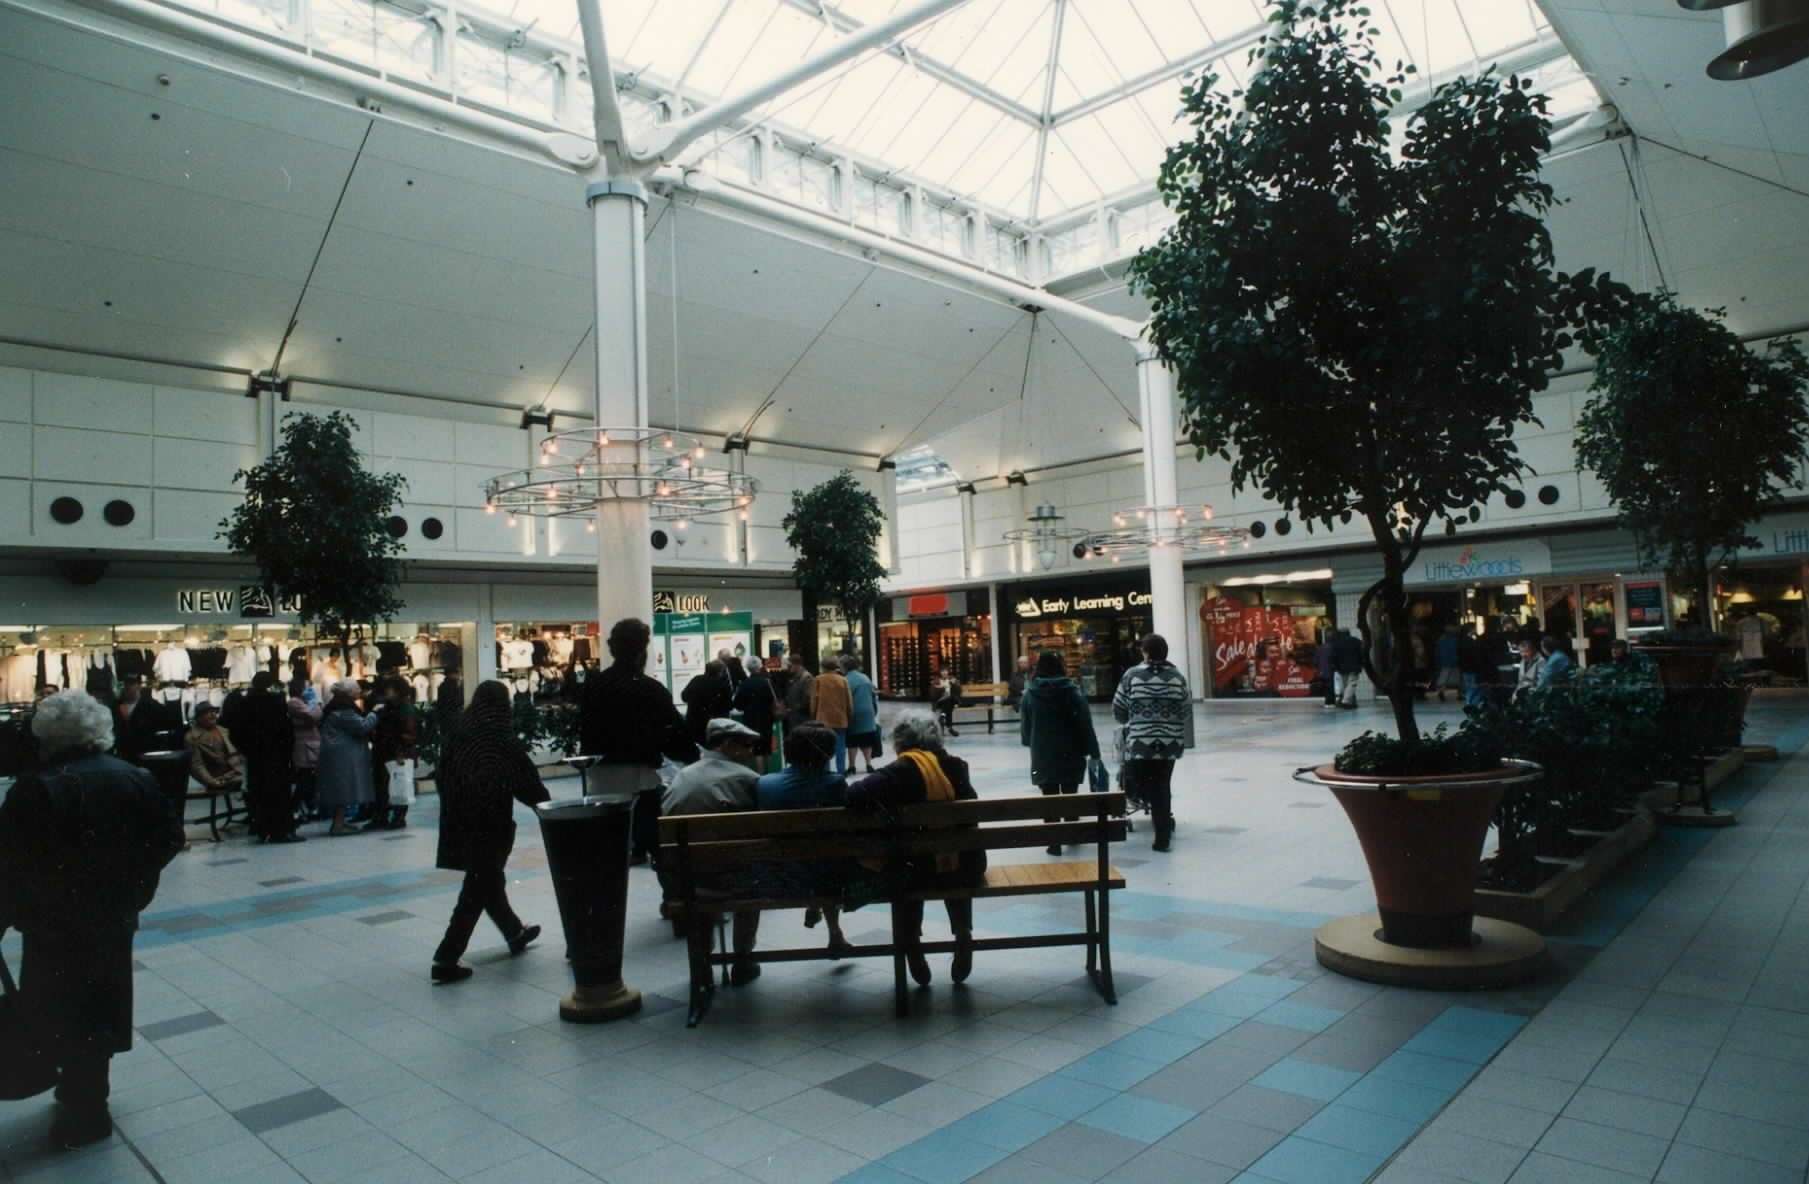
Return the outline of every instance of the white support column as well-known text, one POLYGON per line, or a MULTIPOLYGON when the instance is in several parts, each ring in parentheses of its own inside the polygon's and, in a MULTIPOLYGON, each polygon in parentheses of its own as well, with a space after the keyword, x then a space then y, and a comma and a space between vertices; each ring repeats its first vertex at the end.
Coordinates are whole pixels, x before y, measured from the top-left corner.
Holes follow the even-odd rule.
POLYGON ((1000 585, 995 581, 988 585, 990 624, 990 651, 994 682, 1004 682, 1010 674, 1002 665, 1002 617, 1000 601, 1000 585))
MULTIPOLYGON (((600 427, 642 427, 648 423, 644 233, 646 190, 638 181, 592 183, 586 194, 592 215, 595 270, 596 425, 600 427)), ((629 617, 652 621, 652 553, 648 502, 634 498, 606 500, 597 511, 598 621, 605 634, 615 621, 629 617)), ((640 444, 626 443, 605 450, 625 461, 634 459, 640 444)))
POLYGON ((970 580, 975 575, 976 557, 975 489, 970 483, 957 486, 961 505, 962 577, 970 580))
MULTIPOLYGON (((1172 506, 1179 504, 1176 459, 1176 416, 1172 373, 1145 341, 1138 344, 1138 371, 1147 505, 1172 506)), ((1190 687, 1197 686, 1196 663, 1189 652, 1182 547, 1170 536, 1174 526, 1167 514, 1151 514, 1151 521, 1156 537, 1149 555, 1154 631, 1169 641, 1170 657, 1189 679, 1190 687)))
POLYGON ((478 683, 495 679, 497 675, 496 646, 496 626, 493 604, 493 585, 482 586, 478 599, 475 645, 476 681, 466 681, 466 698, 475 692, 478 683))

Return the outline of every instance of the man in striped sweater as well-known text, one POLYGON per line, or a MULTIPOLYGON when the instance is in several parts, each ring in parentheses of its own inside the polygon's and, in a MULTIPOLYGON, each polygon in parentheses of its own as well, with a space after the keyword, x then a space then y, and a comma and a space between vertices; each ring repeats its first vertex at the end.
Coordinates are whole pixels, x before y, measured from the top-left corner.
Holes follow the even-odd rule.
POLYGON ((1159 634, 1149 634, 1140 645, 1145 661, 1125 673, 1113 698, 1113 715, 1124 727, 1123 755, 1126 789, 1149 804, 1155 823, 1154 851, 1168 852, 1174 827, 1171 788, 1172 770, 1187 746, 1191 730, 1191 696, 1185 676, 1168 659, 1168 642, 1159 634))

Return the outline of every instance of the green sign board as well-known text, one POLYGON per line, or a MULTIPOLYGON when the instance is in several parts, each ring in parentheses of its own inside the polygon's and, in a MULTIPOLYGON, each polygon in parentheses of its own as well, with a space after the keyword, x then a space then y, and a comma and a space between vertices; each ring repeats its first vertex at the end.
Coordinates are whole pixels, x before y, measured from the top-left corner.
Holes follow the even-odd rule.
POLYGON ((650 672, 671 690, 680 691, 690 679, 701 673, 708 661, 725 651, 734 659, 743 660, 754 652, 753 614, 749 612, 692 614, 655 613, 650 672))

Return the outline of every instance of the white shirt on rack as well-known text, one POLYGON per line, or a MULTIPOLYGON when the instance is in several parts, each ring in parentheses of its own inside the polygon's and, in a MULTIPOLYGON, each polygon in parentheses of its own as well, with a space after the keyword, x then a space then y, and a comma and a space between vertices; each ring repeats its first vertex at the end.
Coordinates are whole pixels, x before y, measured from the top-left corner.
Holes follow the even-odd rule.
POLYGON ((67 685, 64 660, 67 654, 65 650, 47 649, 43 651, 46 685, 54 689, 62 689, 67 685))
POLYGON ((424 638, 418 638, 409 644, 408 649, 409 662, 412 668, 417 670, 426 669, 431 666, 432 648, 431 642, 424 638))
POLYGON ((228 681, 234 683, 249 683, 258 671, 259 665, 255 648, 247 643, 232 647, 228 655, 227 674, 228 681))
POLYGON ((503 668, 514 671, 531 669, 533 665, 534 647, 532 641, 521 639, 516 639, 503 643, 503 668))
POLYGON ((190 680, 192 668, 188 652, 181 647, 169 646, 158 653, 153 666, 153 673, 160 680, 168 682, 181 682, 190 680))

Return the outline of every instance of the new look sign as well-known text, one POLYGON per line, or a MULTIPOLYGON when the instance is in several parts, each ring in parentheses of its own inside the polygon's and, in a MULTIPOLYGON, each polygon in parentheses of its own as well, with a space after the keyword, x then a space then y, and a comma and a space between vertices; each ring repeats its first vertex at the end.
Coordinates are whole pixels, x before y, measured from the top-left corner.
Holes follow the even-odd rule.
POLYGON ((1545 543, 1535 540, 1514 540, 1501 542, 1479 542, 1455 546, 1424 548, 1407 574, 1407 583, 1417 585, 1501 582, 1513 582, 1529 576, 1548 574, 1551 570, 1550 550, 1545 543))

